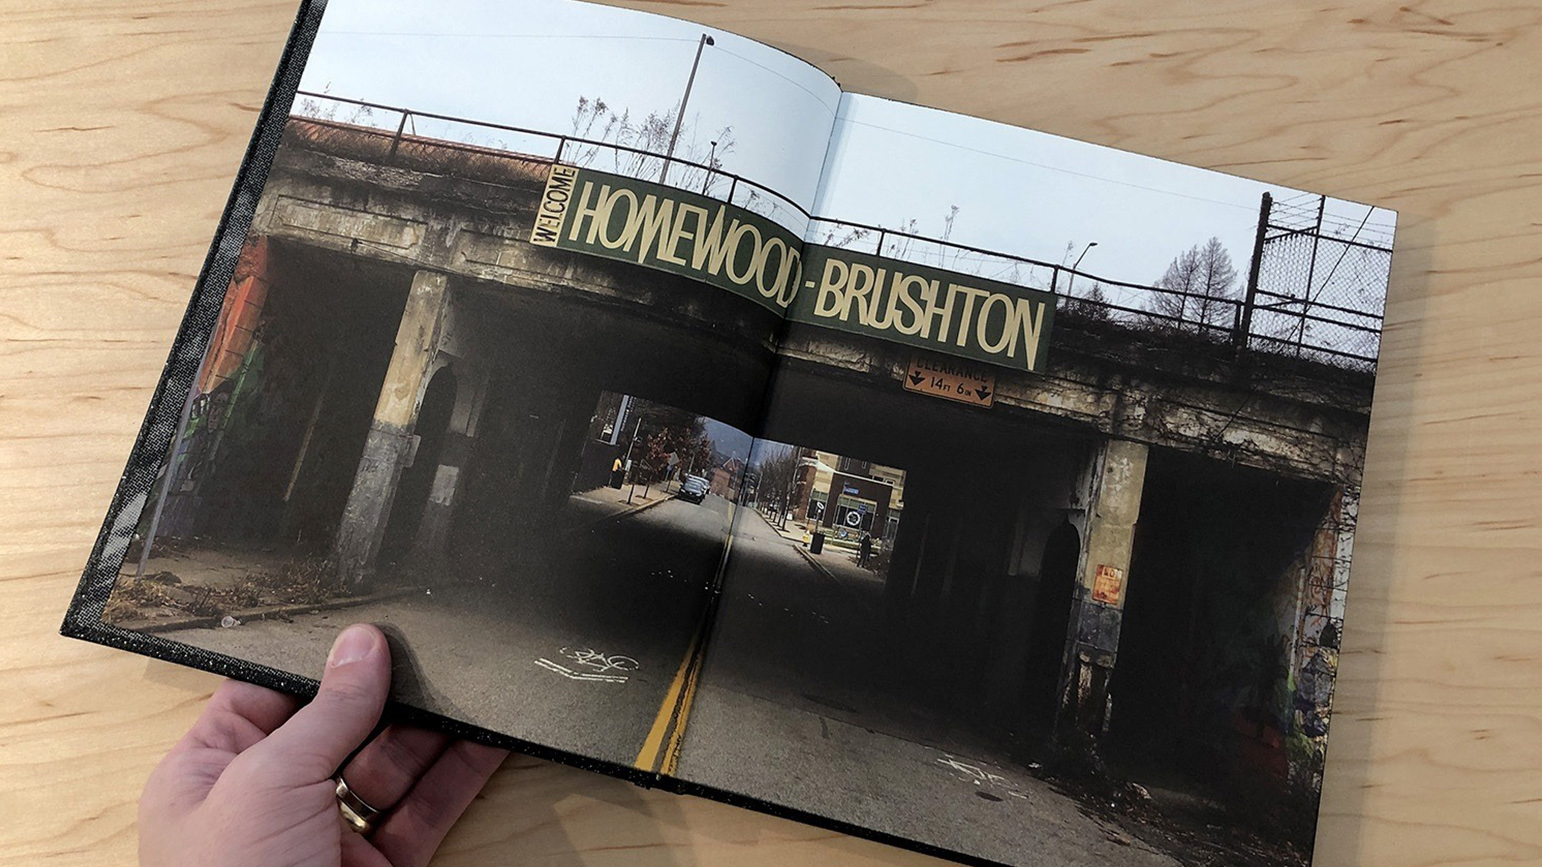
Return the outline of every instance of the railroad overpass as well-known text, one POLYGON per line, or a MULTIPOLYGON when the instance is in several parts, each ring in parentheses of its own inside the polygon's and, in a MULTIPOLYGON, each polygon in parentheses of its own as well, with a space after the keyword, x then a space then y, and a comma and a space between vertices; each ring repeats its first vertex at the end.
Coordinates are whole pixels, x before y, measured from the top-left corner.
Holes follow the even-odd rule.
POLYGON ((947 359, 878 338, 783 321, 773 311, 688 277, 528 242, 552 162, 548 160, 293 118, 268 179, 201 388, 211 394, 236 379, 253 340, 266 346, 266 375, 289 377, 288 408, 268 407, 269 427, 248 448, 286 479, 221 519, 249 534, 285 532, 323 541, 347 581, 367 586, 384 556, 455 561, 461 570, 496 570, 545 537, 550 516, 571 491, 597 400, 608 391, 680 407, 760 435, 904 469, 903 517, 886 571, 886 650, 939 706, 959 708, 1004 739, 1068 723, 1139 750, 1202 711, 1201 739, 1229 726, 1246 746, 1238 761, 1263 774, 1284 760, 1284 735, 1317 736, 1331 690, 1373 381, 1366 369, 1246 350, 1171 329, 1135 328, 1062 304, 1042 370, 989 369, 988 406, 938 399, 903 387, 914 367, 947 359))

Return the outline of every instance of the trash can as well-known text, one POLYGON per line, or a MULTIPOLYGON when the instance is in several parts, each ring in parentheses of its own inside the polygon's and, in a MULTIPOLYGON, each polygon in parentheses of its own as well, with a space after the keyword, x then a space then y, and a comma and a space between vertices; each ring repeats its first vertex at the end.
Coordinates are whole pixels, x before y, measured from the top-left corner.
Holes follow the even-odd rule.
POLYGON ((825 533, 816 531, 812 535, 812 540, 809 547, 810 554, 821 554, 825 540, 825 533))

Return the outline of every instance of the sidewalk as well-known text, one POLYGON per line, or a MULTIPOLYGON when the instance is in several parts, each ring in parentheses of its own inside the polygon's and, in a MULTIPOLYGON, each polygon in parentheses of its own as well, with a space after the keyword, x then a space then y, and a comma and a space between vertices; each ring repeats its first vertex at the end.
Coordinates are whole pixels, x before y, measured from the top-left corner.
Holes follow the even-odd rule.
POLYGON ((793 525, 784 531, 757 509, 756 513, 776 533, 795 546, 804 559, 845 590, 852 593, 865 605, 872 604, 871 596, 881 594, 885 579, 871 571, 858 566, 855 561, 855 555, 831 544, 828 535, 823 552, 813 555, 804 539, 807 531, 800 525, 793 525))
POLYGON ((574 493, 569 496, 568 507, 572 515, 570 530, 586 529, 602 522, 624 517, 673 499, 680 483, 671 480, 662 485, 624 485, 619 489, 604 486, 581 492, 574 493))

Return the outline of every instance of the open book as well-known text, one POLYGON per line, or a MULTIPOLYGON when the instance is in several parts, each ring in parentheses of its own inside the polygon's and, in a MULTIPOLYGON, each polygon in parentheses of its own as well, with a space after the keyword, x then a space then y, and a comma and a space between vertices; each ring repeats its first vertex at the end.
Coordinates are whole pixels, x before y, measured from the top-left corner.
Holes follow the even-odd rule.
POLYGON ((65 633, 304 694, 340 625, 377 622, 393 637, 396 712, 404 717, 638 781, 738 803, 964 860, 1019 865, 1303 864, 1310 860, 1395 219, 1381 209, 851 92, 809 64, 751 40, 674 19, 561 1, 409 3, 306 3, 134 454, 64 627, 65 633))

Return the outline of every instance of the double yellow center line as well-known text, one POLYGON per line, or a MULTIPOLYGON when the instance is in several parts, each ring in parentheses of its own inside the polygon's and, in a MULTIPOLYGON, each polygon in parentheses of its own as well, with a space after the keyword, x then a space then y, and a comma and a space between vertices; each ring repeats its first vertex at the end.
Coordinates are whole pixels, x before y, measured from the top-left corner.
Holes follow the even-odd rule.
POLYGON ((686 655, 665 696, 651 728, 634 763, 636 768, 665 776, 673 776, 678 766, 680 750, 699 678, 703 655, 700 651, 707 623, 707 613, 704 611, 693 636, 686 655))
MULTIPOLYGON (((687 725, 705 656, 703 645, 717 609, 716 598, 719 589, 715 587, 699 618, 685 656, 662 702, 655 719, 634 763, 635 768, 663 776, 675 776, 687 725)), ((722 576, 734 544, 734 536, 730 531, 720 558, 718 577, 722 576)), ((734 517, 729 517, 729 526, 733 525, 734 517)))

